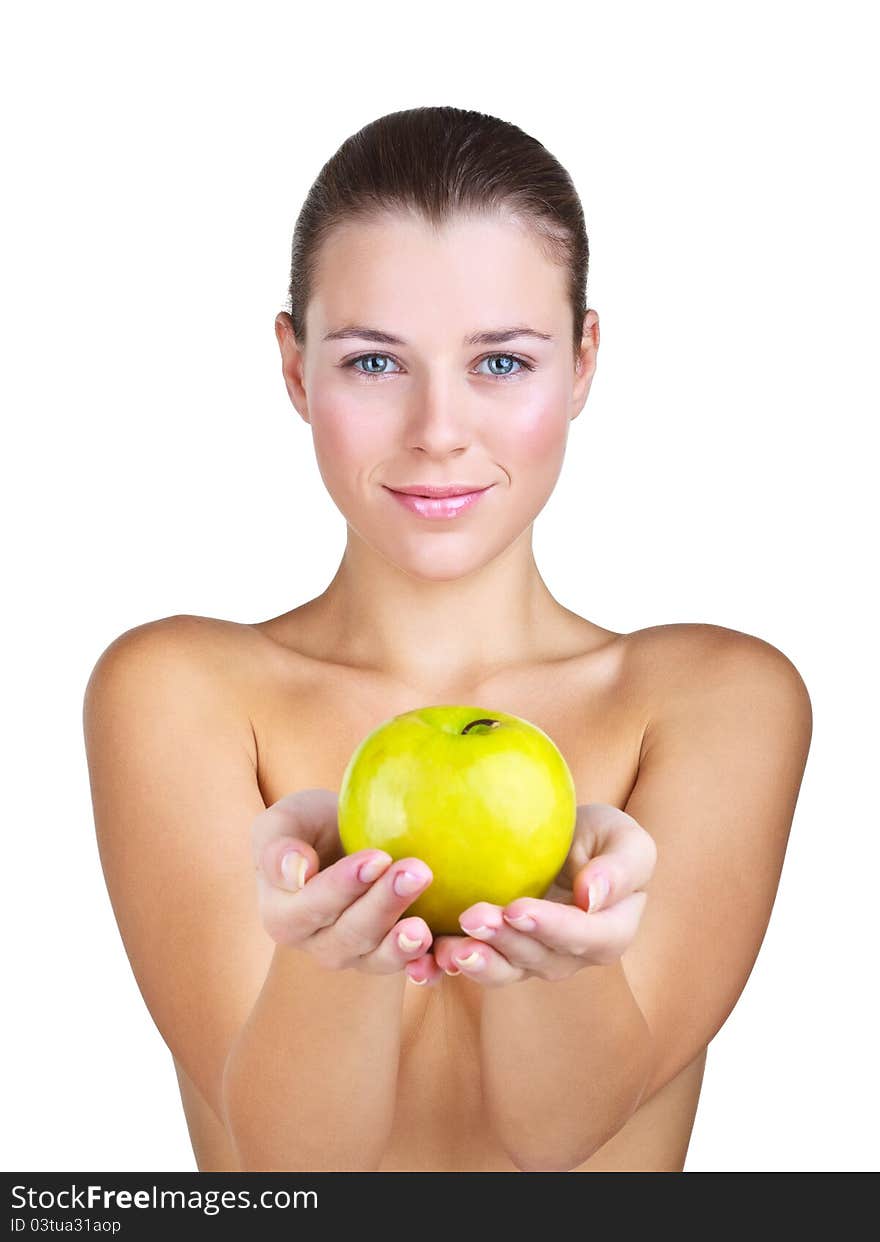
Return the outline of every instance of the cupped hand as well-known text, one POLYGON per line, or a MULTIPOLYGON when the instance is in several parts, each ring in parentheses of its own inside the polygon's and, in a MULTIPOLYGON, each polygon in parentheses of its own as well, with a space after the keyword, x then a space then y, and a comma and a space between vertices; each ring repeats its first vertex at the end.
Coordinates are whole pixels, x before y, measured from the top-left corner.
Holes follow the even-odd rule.
POLYGON ((646 902, 646 889, 654 870, 657 854, 653 838, 631 815, 609 804, 596 803, 579 805, 571 848, 561 871, 543 898, 519 898, 504 906, 479 901, 460 914, 463 936, 437 935, 431 951, 421 954, 404 968, 412 982, 432 985, 445 973, 452 975, 461 973, 486 986, 500 986, 532 977, 554 980, 566 978, 586 966, 610 964, 618 959, 635 938, 646 902))
POLYGON ((268 934, 276 943, 308 951, 325 969, 349 969, 385 974, 403 970, 407 963, 427 952, 433 937, 425 921, 418 916, 400 917, 434 879, 428 864, 412 856, 394 861, 386 851, 368 848, 346 856, 338 835, 338 795, 329 789, 314 788, 286 795, 257 816, 252 825, 252 854, 257 873, 261 921, 268 934))

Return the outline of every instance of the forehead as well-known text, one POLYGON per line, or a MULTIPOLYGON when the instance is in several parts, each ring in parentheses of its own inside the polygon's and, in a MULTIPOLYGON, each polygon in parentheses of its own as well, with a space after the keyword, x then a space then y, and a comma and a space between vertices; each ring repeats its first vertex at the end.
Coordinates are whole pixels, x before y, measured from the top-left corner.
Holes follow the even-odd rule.
POLYGON ((462 332, 521 320, 549 333, 559 328, 569 313, 565 269, 545 256, 538 239, 521 223, 497 216, 455 218, 437 230, 417 216, 398 215, 363 221, 352 221, 336 228, 326 241, 319 256, 307 314, 310 334, 322 334, 347 322, 365 322, 406 335, 447 330, 460 338, 462 332))

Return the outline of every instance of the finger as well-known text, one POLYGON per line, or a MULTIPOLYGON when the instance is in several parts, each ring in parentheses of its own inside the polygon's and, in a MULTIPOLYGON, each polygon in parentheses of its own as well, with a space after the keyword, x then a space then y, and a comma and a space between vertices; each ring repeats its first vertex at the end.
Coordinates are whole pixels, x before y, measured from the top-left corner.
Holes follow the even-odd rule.
POLYGON ((439 966, 449 974, 460 973, 486 986, 499 986, 518 981, 526 976, 526 972, 510 963, 503 955, 489 945, 466 937, 444 936, 435 940, 434 953, 439 966))
POLYGON ((589 914, 577 906, 543 902, 537 899, 519 899, 505 910, 505 918, 527 916, 534 920, 536 927, 523 933, 557 952, 582 958, 593 964, 606 964, 617 960, 632 942, 637 931, 648 895, 641 891, 629 895, 603 911, 589 914))
POLYGON ((364 850, 343 858, 323 870, 312 871, 310 862, 303 870, 302 860, 315 852, 308 845, 293 838, 280 838, 266 847, 266 864, 258 874, 261 915, 265 927, 278 943, 290 945, 299 943, 336 920, 349 905, 363 895, 393 861, 385 851, 364 850), (305 885, 300 889, 297 882, 302 875, 305 885))
POLYGON ((376 973, 390 973, 399 971, 409 962, 414 961, 427 954, 432 944, 432 935, 426 922, 419 917, 414 916, 397 922, 383 938, 376 949, 361 956, 360 964, 376 973))
MULTIPOLYGON (((534 971, 545 974, 551 966, 551 958, 559 955, 536 939, 525 934, 503 917, 502 907, 481 901, 468 909, 459 917, 462 928, 470 937, 489 944, 511 964, 524 971, 534 971)), ((554 903, 539 900, 536 904, 549 906, 554 903)), ((580 910, 581 918, 586 916, 580 910)))
POLYGON ((271 842, 280 837, 293 837, 307 844, 314 854, 316 866, 320 866, 319 859, 324 859, 327 865, 336 861, 343 855, 338 833, 338 795, 329 789, 310 788, 285 795, 259 814, 252 823, 251 839, 254 865, 258 870, 262 865, 264 851, 271 842))
POLYGON ((576 819, 570 848, 564 863, 557 877, 557 881, 570 889, 578 872, 599 850, 597 827, 594 808, 603 804, 579 804, 576 809, 576 819))
POLYGON ((586 910, 595 911, 605 908, 635 892, 644 890, 653 874, 657 853, 653 838, 633 817, 615 807, 605 804, 587 804, 581 808, 581 829, 578 834, 580 849, 572 849, 567 865, 575 903, 586 910), (583 852, 591 842, 594 853, 583 862, 583 852), (579 862, 579 867, 572 877, 570 868, 579 862))
POLYGON ((538 899, 518 899, 502 910, 503 921, 516 934, 554 952, 579 956, 601 940, 602 928, 596 931, 598 914, 591 919, 583 909, 573 904, 564 904, 538 899))
POLYGON ((458 967, 453 965, 452 958, 452 952, 461 950, 468 942, 468 938, 464 936, 445 935, 435 937, 433 945, 433 956, 440 971, 452 976, 462 973, 458 967))
MULTIPOLYGON (((323 929, 319 929, 314 933, 315 944, 319 949, 331 946, 348 958, 358 958, 374 951, 391 926, 398 921, 413 902, 433 882, 433 873, 424 861, 414 857, 408 857, 397 861, 359 897, 332 920, 326 919, 323 929)), ((320 879, 320 872, 311 885, 320 879)))
POLYGON ((409 981, 417 985, 435 986, 444 976, 444 972, 437 964, 433 952, 429 952, 412 960, 405 968, 405 972, 409 981))
POLYGON ((616 852, 624 844, 622 840, 628 828, 634 827, 644 833, 634 818, 611 804, 599 803, 588 803, 577 806, 575 827, 569 852, 557 878, 570 889, 580 870, 598 855, 608 852, 616 852))
POLYGON ((294 836, 279 836, 269 841, 264 849, 259 870, 268 883, 288 892, 296 892, 320 870, 320 860, 314 848, 305 841, 294 836))

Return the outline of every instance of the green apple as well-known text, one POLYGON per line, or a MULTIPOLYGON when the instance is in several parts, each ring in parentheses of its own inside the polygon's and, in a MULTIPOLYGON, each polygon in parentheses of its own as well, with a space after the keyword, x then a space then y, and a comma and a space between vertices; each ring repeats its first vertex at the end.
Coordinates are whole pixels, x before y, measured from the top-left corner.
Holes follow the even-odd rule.
POLYGON ((503 906, 522 896, 542 897, 561 870, 571 846, 576 818, 576 796, 573 776, 560 750, 544 731, 519 716, 472 706, 427 706, 389 718, 364 738, 354 751, 344 772, 338 799, 338 828, 345 853, 380 847, 395 859, 417 856, 430 866, 434 879, 406 910, 406 915, 421 915, 434 934, 464 935, 457 919, 469 906, 482 900, 503 906))

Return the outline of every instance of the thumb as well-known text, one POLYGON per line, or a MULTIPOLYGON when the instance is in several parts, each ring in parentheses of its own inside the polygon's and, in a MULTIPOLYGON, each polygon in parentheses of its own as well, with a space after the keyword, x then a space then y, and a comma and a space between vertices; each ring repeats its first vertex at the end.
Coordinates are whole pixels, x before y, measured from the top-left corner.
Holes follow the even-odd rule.
POLYGON ((607 855, 599 855, 579 870, 573 882, 573 897, 575 905, 588 912, 593 912, 607 907, 612 904, 622 895, 619 891, 620 886, 614 883, 614 865, 607 855))
POLYGON ((298 891, 320 868, 320 861, 314 848, 306 842, 295 837, 283 836, 272 839, 265 847, 258 870, 262 871, 266 880, 273 886, 289 891, 298 891))
MULTIPOLYGON (((320 869, 323 858, 326 865, 342 855, 338 830, 337 795, 332 791, 320 788, 311 788, 286 795, 262 811, 253 822, 251 830, 252 857, 256 870, 263 873, 270 883, 284 887, 290 887, 290 880, 281 872, 281 860, 284 853, 295 845, 306 859, 311 874, 320 869)), ((290 869, 299 865, 295 857, 287 863, 288 877, 298 878, 299 871, 290 869)))

